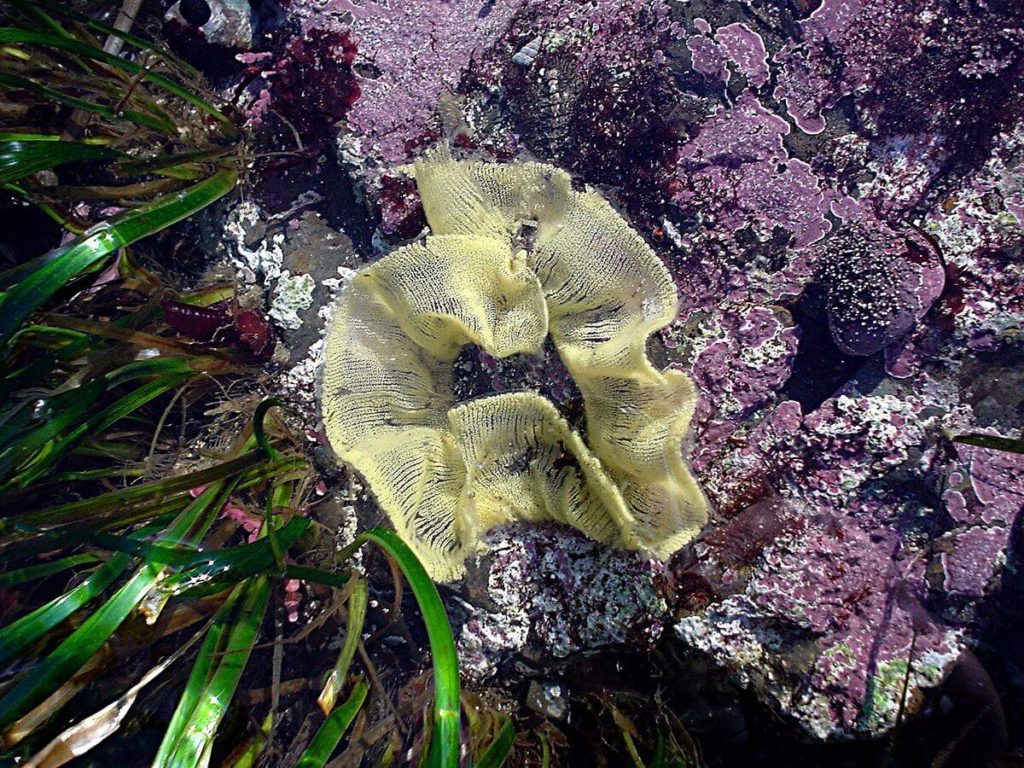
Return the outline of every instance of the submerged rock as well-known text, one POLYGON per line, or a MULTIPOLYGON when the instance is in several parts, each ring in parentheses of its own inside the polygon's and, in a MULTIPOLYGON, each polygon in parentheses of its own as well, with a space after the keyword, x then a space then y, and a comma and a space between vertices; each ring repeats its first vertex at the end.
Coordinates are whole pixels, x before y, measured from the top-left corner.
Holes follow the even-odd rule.
POLYGON ((611 550, 568 528, 518 525, 495 530, 486 539, 490 553, 470 577, 470 584, 479 585, 469 598, 477 604, 463 625, 458 641, 461 669, 477 680, 494 675, 507 662, 523 657, 542 668, 549 656, 560 660, 575 652, 625 644, 650 647, 662 635, 666 610, 665 566, 635 553, 611 550))
MULTIPOLYGON (((296 33, 253 67, 268 74, 251 109, 270 118, 272 105, 318 113, 317 131, 336 122, 337 158, 380 225, 373 244, 326 265, 333 291, 317 290, 304 327, 318 334, 327 318, 316 314, 355 269, 425 230, 421 200, 398 166, 442 139, 475 158, 549 162, 571 171, 574 185, 597 185, 668 266, 681 299, 679 317, 648 344, 652 360, 691 374, 702 396, 694 418, 692 462, 715 511, 703 538, 664 569, 639 555, 611 550, 562 528, 509 527, 490 534, 492 554, 463 591, 472 607, 460 635, 460 654, 471 675, 501 677, 519 661, 545 680, 543 665, 578 651, 624 644, 642 646, 662 635, 733 675, 806 732, 822 739, 880 735, 915 707, 993 624, 1013 577, 1012 534, 1024 507, 1019 456, 950 442, 950 436, 983 430, 1017 438, 1024 427, 1017 362, 1024 358, 1024 85, 1024 5, 1008 2, 840 0, 789 3, 535 0, 405 3, 292 0, 288 9, 296 33), (301 89, 312 81, 339 85, 327 95, 301 89)), ((489 391, 541 390, 581 429, 576 395, 550 357, 518 361, 475 356, 489 391)), ((238 261, 271 292, 283 270, 274 235, 237 246, 238 261)), ((317 348, 284 377, 309 402, 317 348)))

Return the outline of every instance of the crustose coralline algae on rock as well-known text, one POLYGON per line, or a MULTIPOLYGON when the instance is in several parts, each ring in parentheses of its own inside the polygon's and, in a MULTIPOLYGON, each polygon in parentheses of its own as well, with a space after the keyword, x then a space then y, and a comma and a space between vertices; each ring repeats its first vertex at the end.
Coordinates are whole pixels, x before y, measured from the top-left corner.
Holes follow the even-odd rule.
MULTIPOLYGON (((950 441, 973 431, 1014 438, 1021 435, 1024 292, 1020 263, 1024 214, 1024 6, 1008 2, 841 0, 783 3, 570 2, 566 0, 402 4, 293 0, 288 12, 303 34, 324 29, 350 40, 346 73, 358 83, 358 97, 338 115, 337 154, 380 225, 373 241, 382 254, 422 233, 443 234, 412 180, 397 169, 445 139, 473 162, 545 163, 567 170, 578 187, 597 184, 667 269, 679 300, 676 314, 652 329, 645 351, 656 370, 690 376, 697 387, 689 438, 692 469, 709 502, 710 525, 662 571, 635 571, 651 589, 629 594, 643 610, 621 612, 625 623, 675 622, 675 634, 817 737, 880 735, 914 712, 931 712, 927 693, 955 668, 966 645, 997 640, 996 617, 1010 609, 1020 554, 1012 538, 1024 498, 1016 457, 993 448, 950 441)), ((581 428, 585 400, 550 351, 523 362, 470 348, 457 360, 489 379, 473 396, 533 387, 555 402, 570 431, 551 425, 561 437, 581 428)), ((477 605, 465 647, 491 672, 536 637, 551 638, 544 610, 530 616, 511 610, 510 581, 493 575, 489 611, 477 605)), ((572 560, 517 529, 495 555, 511 567, 550 567, 561 584, 572 560)), ((539 578, 527 601, 561 606, 570 617, 577 605, 539 578)), ((629 634, 575 632, 572 648, 619 642, 629 634)), ((577 539, 566 533, 565 548, 577 554, 577 539)), ((452 550, 481 539, 476 530, 452 550)))

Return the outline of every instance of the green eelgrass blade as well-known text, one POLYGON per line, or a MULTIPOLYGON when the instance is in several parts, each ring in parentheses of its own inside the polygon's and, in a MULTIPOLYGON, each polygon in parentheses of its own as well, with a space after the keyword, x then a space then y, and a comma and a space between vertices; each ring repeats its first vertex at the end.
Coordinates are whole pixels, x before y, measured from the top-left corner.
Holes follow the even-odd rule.
POLYGON ((21 444, 11 449, 11 455, 0 460, 0 477, 6 477, 11 470, 18 469, 17 474, 8 481, 0 483, 0 493, 13 489, 24 487, 51 470, 57 462, 81 441, 91 434, 98 434, 148 402, 190 379, 196 374, 191 372, 164 375, 139 386, 131 392, 82 422, 66 436, 61 437, 48 445, 42 444, 35 438, 27 444, 21 444), (28 467, 24 464, 33 450, 37 451, 28 467))
POLYGON ((22 12, 35 21, 44 29, 56 34, 63 36, 70 36, 68 32, 55 20, 39 8, 32 5, 23 5, 17 0, 13 0, 12 4, 21 8, 22 12))
MULTIPOLYGON (((143 558, 148 562, 171 567, 182 572, 167 577, 161 585, 162 589, 180 579, 187 580, 220 577, 222 573, 242 574, 233 579, 228 577, 229 584, 262 572, 274 566, 274 556, 268 541, 263 539, 247 544, 207 551, 197 551, 194 546, 153 543, 130 537, 119 536, 91 530, 81 530, 51 535, 54 544, 75 545, 82 543, 143 558)), ((305 531, 310 523, 307 518, 295 517, 278 531, 281 543, 289 548, 305 531)))
POLYGON ((356 717, 364 702, 369 688, 364 681, 356 684, 347 700, 339 707, 333 710, 320 727, 296 764, 295 768, 323 768, 356 717))
POLYGON ((111 736, 121 727, 141 691, 191 649, 203 634, 202 630, 150 669, 126 691, 113 702, 66 728, 30 759, 28 765, 37 767, 56 768, 94 748, 111 736))
POLYGON ((0 574, 0 588, 6 588, 64 571, 83 564, 96 562, 100 559, 97 555, 86 553, 61 558, 50 562, 41 563, 0 574))
POLYGON ((199 164, 216 160, 236 151, 232 148, 219 148, 212 150, 186 152, 170 155, 162 155, 149 158, 125 160, 119 161, 112 166, 114 171, 119 174, 164 173, 168 175, 178 174, 177 177, 190 179, 200 172, 199 164))
MULTIPOLYGON (((93 498, 68 503, 42 510, 21 515, 15 520, 0 520, 0 531, 8 530, 16 525, 24 525, 36 528, 88 521, 98 516, 117 511, 128 511, 142 504, 149 504, 225 478, 237 473, 257 470, 260 478, 284 472, 293 467, 306 465, 304 458, 289 456, 279 462, 268 463, 262 450, 254 450, 219 464, 187 474, 109 492, 93 498)), ((240 486, 247 481, 243 477, 240 486)))
POLYGON ((274 721, 274 711, 270 710, 265 717, 257 733, 247 738, 244 746, 236 747, 221 766, 221 768, 256 768, 264 751, 270 743, 274 721))
POLYGON ((123 480, 132 477, 142 477, 149 473, 145 467, 133 468, 119 466, 102 468, 92 470, 70 471, 61 472, 39 480, 40 484, 58 484, 108 478, 118 478, 123 480))
MULTIPOLYGON (((195 546, 154 543, 145 541, 142 536, 120 536, 84 528, 55 534, 43 533, 50 549, 84 544, 141 558, 152 564, 172 567, 182 572, 166 578, 161 587, 175 583, 175 576, 183 579, 206 578, 226 572, 245 574, 227 582, 231 584, 266 570, 274 565, 274 555, 268 542, 264 539, 247 544, 208 551, 197 551, 195 546)), ((290 547, 308 528, 310 519, 295 517, 279 530, 280 540, 285 547, 290 547)), ((93 556, 84 556, 93 561, 99 558, 93 556)), ((5 554, 19 545, 6 549, 5 554)), ((0 576, 1 583, 7 573, 0 576)), ((19 542, 23 545, 36 542, 19 542)))
POLYGON ((48 400, 42 398, 21 409, 0 430, 0 476, 4 475, 19 462, 12 454, 28 455, 59 435, 66 429, 83 421, 97 400, 107 390, 107 383, 101 379, 94 379, 74 388, 55 395, 48 400))
POLYGON ((100 48, 74 39, 40 32, 3 26, 0 30, 0 43, 15 44, 31 44, 60 49, 80 56, 98 61, 127 73, 133 77, 137 76, 162 88, 210 115, 222 124, 230 136, 234 135, 235 129, 230 119, 215 107, 175 81, 159 73, 151 71, 136 63, 104 51, 100 48))
POLYGON ((457 654, 449 620, 435 585, 415 555, 394 531, 377 528, 362 533, 338 555, 342 560, 366 542, 372 542, 384 549, 397 563, 406 577, 422 613, 432 653, 435 689, 433 736, 427 765, 433 768, 457 768, 460 750, 460 686, 457 654))
MULTIPOLYGON (((0 188, 17 196, 26 202, 34 205, 60 227, 66 231, 76 235, 82 235, 82 229, 65 217, 47 202, 37 199, 23 186, 10 183, 1 185, 0 188)), ((7 270, 0 274, 0 280, 4 274, 12 270, 7 270)))
MULTIPOLYGON (((100 115, 110 120, 128 120, 142 126, 151 128, 167 136, 174 136, 176 132, 175 125, 165 119, 135 110, 119 109, 76 97, 17 75, 0 73, 0 86, 7 90, 24 91, 65 106, 100 115)), ((112 159, 121 155, 110 149, 112 157, 86 158, 87 159, 112 159)), ((10 178, 0 175, 9 182, 22 176, 10 178)), ((55 161, 52 165, 58 165, 55 161)))
MULTIPOLYGON (((98 651, 155 585, 163 569, 145 562, 112 597, 92 614, 50 654, 44 659, 33 673, 24 675, 6 691, 0 702, 0 729, 6 728, 44 700, 98 651)), ((162 538, 174 544, 184 541, 198 541, 206 532, 234 487, 233 482, 222 482, 207 489, 163 531, 162 538)), ((0 636, 7 635, 7 628, 0 636)))
POLYGON ((515 740, 515 733, 511 719, 506 718, 497 736, 487 749, 477 764, 475 768, 501 768, 509 757, 515 740))
MULTIPOLYGON (((177 580, 173 583, 167 582, 167 588, 174 588, 174 594, 193 598, 197 598, 220 593, 241 579, 268 569, 244 568, 236 566, 231 571, 230 578, 222 578, 219 573, 215 579, 203 579, 177 580)), ((344 587, 350 578, 348 575, 314 568, 295 566, 286 564, 281 576, 287 579, 297 579, 332 587, 344 587)))
POLYGON ((651 759, 651 763, 650 768, 667 768, 667 755, 665 745, 665 740, 664 733, 659 731, 656 742, 654 754, 651 759))
POLYGON ((13 5, 24 10, 33 9, 33 5, 42 6, 55 13, 79 22, 96 31, 119 38, 141 50, 157 53, 167 61, 182 70, 190 76, 196 78, 202 77, 200 72, 191 65, 178 57, 168 50, 146 40, 98 21, 87 15, 50 0, 32 0, 31 4, 23 0, 8 0, 13 5))
POLYGON ((196 768, 207 765, 217 729, 229 705, 255 643, 269 600, 269 579, 261 576, 238 585, 225 605, 219 610, 187 683, 186 688, 151 768, 196 768))
POLYGON ((0 297, 0 344, 5 346, 15 332, 33 311, 37 310, 70 280, 94 266, 116 250, 163 229, 206 207, 233 189, 239 175, 233 170, 225 169, 183 191, 159 197, 151 203, 92 228, 67 246, 54 258, 26 277, 0 297))
MULTIPOLYGON (((268 537, 255 542, 221 550, 215 553, 203 553, 194 555, 192 559, 201 563, 196 567, 182 570, 167 578, 161 586, 162 590, 170 594, 179 595, 214 594, 255 575, 269 572, 282 573, 276 564, 277 552, 268 537)), ((294 518, 278 532, 278 546, 286 549, 291 546, 305 530, 310 521, 304 518, 294 518)))
POLYGON ((98 650, 129 615, 151 588, 156 579, 157 570, 145 564, 106 602, 93 613, 32 672, 24 675, 8 690, 0 701, 0 728, 6 728, 42 702, 79 669, 98 650))
MULTIPOLYGON (((69 141, 56 142, 48 141, 25 141, 19 140, 0 142, 0 183, 13 182, 43 170, 74 162, 107 161, 122 157, 121 153, 103 146, 69 141)), ((0 73, 0 86, 12 77, 0 73)))
POLYGON ((353 585, 353 590, 348 601, 348 612, 346 624, 346 634, 336 662, 326 681, 318 698, 318 704, 324 713, 329 713, 333 710, 338 692, 343 688, 363 630, 368 603, 368 588, 364 579, 358 578, 353 585))
POLYGON ((176 357, 156 357, 133 362, 104 376, 52 397, 45 405, 53 415, 46 421, 10 440, 10 429, 24 421, 24 416, 0 427, 0 445, 4 446, 0 459, 0 478, 7 478, 14 470, 19 470, 15 476, 0 484, 0 494, 17 487, 23 487, 43 474, 87 436, 98 434, 139 409, 148 402, 199 374, 193 361, 176 357), (156 376, 91 416, 94 401, 106 390, 135 379, 156 376), (67 427, 74 427, 66 434, 61 434, 67 427))
POLYGON ((0 630, 0 664, 13 658, 84 605, 97 597, 119 576, 127 569, 130 563, 130 558, 124 555, 117 555, 98 568, 82 583, 64 595, 51 601, 0 630))
POLYGON ((997 435, 975 434, 958 435, 952 438, 954 442, 985 448, 1016 453, 1024 453, 1024 440, 1009 438, 997 435))
POLYGON ((83 421, 93 404, 107 388, 101 380, 94 380, 52 396, 49 400, 41 398, 34 401, 26 400, 24 404, 14 403, 14 408, 9 417, 0 427, 0 477, 4 476, 19 462, 12 455, 27 456, 68 428, 83 421))

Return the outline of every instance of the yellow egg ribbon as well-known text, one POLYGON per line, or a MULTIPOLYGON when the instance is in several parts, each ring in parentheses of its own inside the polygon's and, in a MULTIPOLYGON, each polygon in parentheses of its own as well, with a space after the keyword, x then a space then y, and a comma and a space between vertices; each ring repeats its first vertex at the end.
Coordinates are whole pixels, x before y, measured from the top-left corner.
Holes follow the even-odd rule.
POLYGON ((707 503, 684 461, 682 447, 697 399, 692 382, 681 370, 657 371, 646 355, 647 337, 675 320, 678 296, 670 273, 647 244, 595 190, 575 191, 566 172, 542 163, 500 164, 455 161, 444 147, 415 163, 414 173, 432 235, 394 251, 357 273, 338 299, 326 340, 321 396, 326 435, 338 455, 362 474, 383 510, 437 581, 461 578, 466 557, 482 550, 482 533, 513 520, 562 522, 599 541, 665 558, 697 534, 707 520, 707 503), (548 334, 581 393, 585 404, 586 443, 547 399, 533 392, 502 393, 460 403, 453 394, 454 363, 464 345, 474 344, 495 358, 539 353, 548 334))

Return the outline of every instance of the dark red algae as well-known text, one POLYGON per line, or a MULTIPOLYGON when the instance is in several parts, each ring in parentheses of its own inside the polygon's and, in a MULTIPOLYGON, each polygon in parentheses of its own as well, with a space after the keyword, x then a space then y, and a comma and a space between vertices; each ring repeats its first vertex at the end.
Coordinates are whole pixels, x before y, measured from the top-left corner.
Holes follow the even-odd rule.
POLYGON ((271 82, 274 109, 289 121, 305 141, 318 142, 326 141, 334 124, 343 119, 360 96, 361 90, 353 66, 356 55, 356 46, 347 31, 338 32, 314 28, 305 36, 297 37, 288 44, 271 82))

